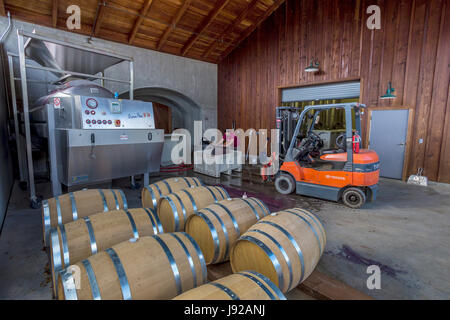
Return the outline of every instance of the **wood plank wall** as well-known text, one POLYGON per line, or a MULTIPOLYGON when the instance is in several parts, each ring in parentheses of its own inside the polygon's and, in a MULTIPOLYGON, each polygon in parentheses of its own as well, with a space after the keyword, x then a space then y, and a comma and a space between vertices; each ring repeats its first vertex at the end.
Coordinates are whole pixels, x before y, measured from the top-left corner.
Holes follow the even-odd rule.
MULTIPOLYGON (((218 97, 219 104, 218 121, 220 129, 232 128, 232 120, 236 121, 237 128, 275 128, 275 107, 279 104, 278 88, 282 87, 359 78, 362 84, 361 102, 371 107, 408 106, 414 109, 414 125, 411 152, 408 156, 408 174, 415 173, 419 167, 424 168, 424 174, 434 181, 450 182, 450 97, 449 93, 450 35, 450 0, 288 0, 276 11, 246 40, 219 64, 218 97), (381 7, 381 30, 369 30, 366 26, 368 6, 374 4, 381 7), (322 71, 318 74, 305 73, 304 68, 309 64, 312 57, 317 57, 322 71), (385 93, 389 80, 396 91, 396 100, 382 100, 378 98, 385 93)), ((363 126, 367 126, 367 119, 363 118, 363 126)))

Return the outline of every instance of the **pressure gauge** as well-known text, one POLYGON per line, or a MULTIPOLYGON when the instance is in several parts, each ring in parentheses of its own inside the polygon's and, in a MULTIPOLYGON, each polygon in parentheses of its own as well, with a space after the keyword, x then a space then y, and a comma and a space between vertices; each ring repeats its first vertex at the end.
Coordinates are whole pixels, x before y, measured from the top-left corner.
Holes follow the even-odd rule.
POLYGON ((98 103, 95 99, 91 98, 90 98, 86 100, 86 104, 90 109, 94 109, 97 108, 98 104, 98 103))

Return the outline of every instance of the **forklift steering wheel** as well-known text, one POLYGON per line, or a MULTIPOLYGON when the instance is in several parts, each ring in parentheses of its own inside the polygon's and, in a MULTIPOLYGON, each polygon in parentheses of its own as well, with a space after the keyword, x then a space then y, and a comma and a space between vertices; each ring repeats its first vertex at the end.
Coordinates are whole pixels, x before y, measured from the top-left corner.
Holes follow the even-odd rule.
POLYGON ((335 143, 338 148, 341 149, 345 150, 346 148, 346 134, 344 133, 342 134, 341 134, 336 138, 335 143))

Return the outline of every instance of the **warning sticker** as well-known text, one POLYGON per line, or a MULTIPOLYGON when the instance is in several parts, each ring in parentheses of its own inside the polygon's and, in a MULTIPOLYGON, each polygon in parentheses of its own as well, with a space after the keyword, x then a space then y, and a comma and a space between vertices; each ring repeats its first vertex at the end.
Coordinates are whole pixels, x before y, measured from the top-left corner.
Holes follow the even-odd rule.
POLYGON ((54 103, 54 108, 56 109, 60 109, 61 107, 61 103, 60 98, 54 98, 53 105, 54 103))

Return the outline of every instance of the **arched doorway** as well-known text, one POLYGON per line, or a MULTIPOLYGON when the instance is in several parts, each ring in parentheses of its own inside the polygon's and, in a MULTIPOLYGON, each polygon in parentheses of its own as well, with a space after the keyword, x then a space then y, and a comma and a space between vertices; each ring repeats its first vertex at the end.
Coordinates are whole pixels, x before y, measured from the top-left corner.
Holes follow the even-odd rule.
MULTIPOLYGON (((134 90, 134 99, 144 101, 153 102, 157 103, 156 106, 157 112, 164 112, 160 105, 170 107, 171 116, 171 129, 174 130, 178 128, 186 128, 192 135, 194 131, 194 121, 201 120, 201 108, 191 99, 183 94, 171 89, 156 87, 148 87, 146 88, 141 88, 134 90)), ((120 98, 129 99, 129 91, 120 95, 120 98)))

